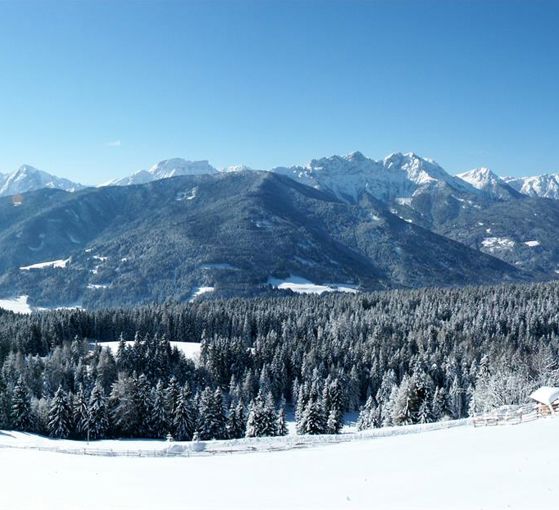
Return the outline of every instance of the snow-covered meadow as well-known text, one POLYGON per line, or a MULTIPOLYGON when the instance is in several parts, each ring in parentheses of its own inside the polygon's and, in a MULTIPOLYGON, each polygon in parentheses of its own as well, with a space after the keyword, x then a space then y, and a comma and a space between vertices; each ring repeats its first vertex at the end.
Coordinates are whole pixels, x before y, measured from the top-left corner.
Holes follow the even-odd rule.
POLYGON ((296 293, 303 294, 321 294, 325 292, 337 292, 356 293, 358 292, 356 286, 349 284, 332 283, 322 284, 316 284, 302 277, 292 275, 285 279, 269 278, 267 283, 273 287, 282 290, 290 290, 296 293))
MULTIPOLYGON (((184 509, 337 509, 346 508, 373 509, 555 509, 559 498, 557 479, 559 460, 554 448, 559 430, 559 418, 550 418, 520 425, 477 428, 468 425, 435 431, 356 440, 338 444, 241 454, 221 452, 199 456, 160 458, 86 456, 34 450, 28 448, 36 439, 9 432, 0 433, 0 467, 3 507, 13 509, 184 509)), ((41 439, 40 442, 63 446, 70 442, 41 439)), ((163 442, 143 441, 146 447, 162 446, 163 442)))
MULTIPOLYGON (((171 347, 175 347, 184 354, 187 359, 191 359, 195 361, 199 360, 201 351, 201 344, 197 342, 186 342, 170 341, 171 347)), ((106 348, 110 349, 113 354, 116 354, 118 349, 119 343, 118 341, 107 341, 105 342, 95 342, 90 345, 94 346, 98 346, 102 348, 106 348)), ((128 346, 134 345, 134 341, 127 341, 124 343, 128 346)))

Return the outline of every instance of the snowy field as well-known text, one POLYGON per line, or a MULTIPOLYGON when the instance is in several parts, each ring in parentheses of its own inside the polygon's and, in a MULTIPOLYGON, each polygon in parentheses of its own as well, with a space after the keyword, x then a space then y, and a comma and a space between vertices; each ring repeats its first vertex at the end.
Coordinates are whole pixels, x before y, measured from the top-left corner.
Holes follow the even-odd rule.
MULTIPOLYGON (((490 509, 556 509, 559 505, 559 459, 555 446, 559 431, 559 418, 550 418, 520 425, 479 428, 464 426, 436 431, 377 438, 277 452, 263 451, 247 454, 221 454, 192 457, 153 458, 88 456, 1 447, 18 444, 24 447, 25 440, 10 432, 0 433, 0 471, 2 508, 19 509, 231 509, 341 509, 345 508, 407 510, 490 509)), ((54 445, 68 442, 47 441, 54 445)))
MULTIPOLYGON (((170 343, 172 347, 176 347, 184 354, 187 359, 191 359, 194 361, 198 361, 200 357, 201 345, 200 343, 192 342, 185 342, 171 341, 170 343)), ((106 342, 99 342, 91 345, 97 345, 103 348, 109 348, 115 356, 118 349, 119 341, 108 341, 106 342)), ((135 341, 126 341, 125 343, 129 346, 133 345, 135 341)))
POLYGON ((270 285, 275 288, 282 290, 291 290, 296 293, 303 294, 321 294, 325 292, 336 292, 357 293, 358 291, 356 287, 352 285, 335 283, 315 284, 304 278, 293 275, 283 280, 270 277, 267 282, 270 285))
POLYGON ((9 299, 0 299, 0 308, 17 313, 24 314, 28 314, 33 311, 28 303, 28 296, 23 295, 25 296, 21 296, 9 299))
MULTIPOLYGON (((31 314, 32 312, 45 311, 51 310, 47 308, 30 306, 29 302, 29 298, 27 295, 23 295, 18 297, 0 299, 0 309, 4 309, 15 313, 24 314, 31 314)), ((52 308, 54 310, 73 309, 77 309, 82 308, 78 305, 73 306, 52 308)))

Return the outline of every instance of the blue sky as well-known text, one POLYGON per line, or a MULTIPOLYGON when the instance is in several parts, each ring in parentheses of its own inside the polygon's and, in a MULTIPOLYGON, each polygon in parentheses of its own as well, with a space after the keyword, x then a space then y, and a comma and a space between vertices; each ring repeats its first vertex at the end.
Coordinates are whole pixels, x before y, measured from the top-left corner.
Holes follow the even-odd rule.
POLYGON ((0 172, 8 172, 25 163, 86 183, 98 183, 139 170, 165 158, 209 159, 216 167, 242 163, 259 169, 305 162, 315 157, 359 150, 376 160, 394 151, 411 151, 433 158, 453 173, 487 165, 501 174, 516 175, 559 171, 559 2, 533 0, 287 1, 257 0, 191 1, 0 1, 0 172))

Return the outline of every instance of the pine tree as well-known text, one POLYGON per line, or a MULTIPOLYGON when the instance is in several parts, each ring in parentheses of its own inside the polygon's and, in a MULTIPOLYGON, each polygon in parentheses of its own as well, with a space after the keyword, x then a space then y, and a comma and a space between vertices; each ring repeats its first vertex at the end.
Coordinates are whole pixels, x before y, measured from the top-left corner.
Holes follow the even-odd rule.
POLYGON ((75 394, 73 402, 73 419, 72 417, 73 428, 77 437, 82 439, 86 436, 89 425, 89 414, 88 403, 83 388, 81 386, 76 394, 75 394))
POLYGON ((433 420, 428 400, 424 400, 421 404, 419 409, 418 412, 417 419, 417 423, 423 424, 432 422, 433 420))
POLYGON ((116 359, 117 357, 118 362, 121 366, 123 368, 127 367, 127 359, 128 349, 123 336, 122 333, 119 338, 118 346, 117 350, 117 354, 116 359))
POLYGON ((11 428, 11 402, 10 395, 7 388, 5 383, 2 377, 0 375, 0 429, 7 429, 11 428))
POLYGON ((301 422, 298 428, 301 434, 307 434, 311 435, 324 434, 327 432, 327 421, 322 403, 317 398, 308 402, 302 417, 301 422))
POLYGON ((223 399, 221 391, 218 387, 213 393, 210 387, 206 387, 202 393, 199 406, 199 423, 198 430, 201 440, 220 439, 226 438, 226 419, 223 407, 223 399))
POLYGON ((101 439, 106 437, 109 427, 109 418, 108 403, 102 386, 98 383, 96 383, 91 393, 88 405, 89 421, 89 437, 92 439, 101 439))
POLYGON ((230 405, 229 410, 227 417, 227 423, 226 427, 227 433, 227 437, 230 439, 236 439, 241 438, 245 436, 246 429, 244 411, 244 407, 241 400, 236 403, 233 400, 230 405))
POLYGON ((276 435, 280 436, 284 436, 288 435, 288 430, 286 422, 285 410, 283 406, 279 409, 277 416, 276 425, 276 435))
POLYGON ((375 405, 373 397, 369 396, 364 406, 361 408, 357 424, 357 429, 360 431, 380 426, 379 408, 375 405))
POLYGON ((173 436, 176 441, 191 441, 196 431, 196 412, 191 400, 190 392, 187 386, 179 395, 173 418, 173 436))
POLYGON ((453 378, 449 393, 449 400, 448 404, 453 418, 458 419, 464 416, 464 407, 463 396, 464 392, 460 386, 459 380, 457 375, 453 378))
POLYGON ((164 438, 169 433, 170 427, 169 418, 165 403, 165 392, 163 384, 160 379, 155 388, 152 389, 151 394, 151 414, 149 420, 149 426, 152 436, 156 438, 164 438))
POLYGON ((258 437, 273 436, 277 435, 277 417, 271 393, 267 394, 266 398, 264 398, 261 391, 257 395, 252 401, 249 407, 249 414, 247 422, 246 437, 258 437))
POLYGON ((431 417, 432 421, 440 421, 445 417, 447 405, 446 404, 446 396, 444 388, 437 387, 433 395, 431 406, 431 417))
POLYGON ((264 364, 262 368, 259 380, 259 388, 261 392, 265 395, 271 392, 272 386, 269 371, 268 365, 264 364))
POLYGON ((417 378, 405 375, 400 384, 392 409, 392 420, 395 425, 406 425, 418 422, 418 415, 420 407, 426 396, 422 388, 417 383, 417 378))
POLYGON ((323 404, 327 418, 327 432, 330 434, 338 434, 341 430, 343 426, 343 414, 344 406, 342 389, 339 381, 336 379, 324 387, 323 395, 323 404))
POLYGON ((137 380, 133 377, 129 377, 120 373, 118 380, 113 384, 109 398, 110 414, 111 421, 115 429, 116 435, 127 437, 133 437, 138 435, 140 427, 140 420, 136 406, 137 396, 137 380))
POLYGON ((49 405, 48 422, 48 431, 50 436, 56 438, 67 438, 71 432, 72 416, 72 409, 67 395, 60 385, 49 405))
POLYGON ((165 391, 165 400, 167 412, 169 416, 173 416, 176 408, 181 391, 180 387, 175 376, 172 376, 169 381, 169 382, 165 391))
POLYGON ((303 385, 299 385, 296 404, 295 415, 296 424, 297 432, 301 434, 304 433, 300 429, 300 425, 302 422, 307 402, 303 385))
POLYGON ((264 423, 263 431, 264 435, 269 436, 277 436, 277 416, 273 397, 271 392, 268 392, 264 401, 263 416, 263 425, 264 423))
POLYGON ((246 437, 258 437, 261 435, 260 430, 260 424, 259 422, 262 411, 263 404, 260 394, 250 402, 245 435, 246 433, 246 437))
POLYGON ((32 417, 30 397, 26 386, 21 376, 14 389, 12 400, 12 424, 15 429, 21 431, 32 431, 34 423, 33 416, 32 417))
POLYGON ((137 379, 132 397, 132 400, 136 408, 138 423, 136 434, 142 437, 150 437, 152 411, 153 405, 150 385, 146 375, 142 373, 137 379))

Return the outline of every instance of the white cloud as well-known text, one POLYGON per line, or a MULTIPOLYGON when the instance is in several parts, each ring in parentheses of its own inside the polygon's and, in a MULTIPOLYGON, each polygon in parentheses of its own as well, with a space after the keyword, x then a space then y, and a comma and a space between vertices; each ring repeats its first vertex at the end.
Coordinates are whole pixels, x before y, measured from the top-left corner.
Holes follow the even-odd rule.
POLYGON ((122 144, 121 140, 115 140, 113 141, 107 142, 105 145, 108 147, 120 147, 122 144))

